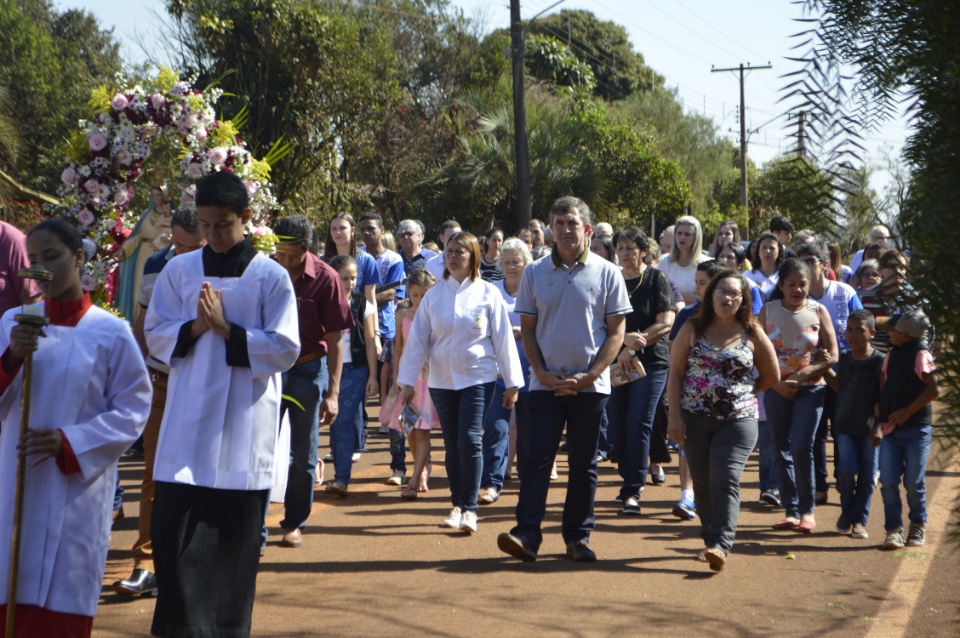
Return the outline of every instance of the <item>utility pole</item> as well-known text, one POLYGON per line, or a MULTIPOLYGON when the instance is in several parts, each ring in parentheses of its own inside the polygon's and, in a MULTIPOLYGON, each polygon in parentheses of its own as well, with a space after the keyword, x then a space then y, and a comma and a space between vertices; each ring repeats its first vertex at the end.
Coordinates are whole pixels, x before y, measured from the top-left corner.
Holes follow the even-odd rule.
POLYGON ((515 136, 515 165, 517 184, 517 216, 518 228, 526 227, 532 218, 532 203, 525 105, 524 78, 525 39, 531 23, 545 13, 566 0, 559 0, 544 9, 527 21, 526 27, 522 25, 520 14, 520 0, 510 0, 511 16, 511 50, 513 81, 514 118, 515 136))
POLYGON ((525 105, 524 70, 524 56, 525 52, 524 39, 525 34, 521 22, 519 0, 511 0, 511 49, 513 80, 515 146, 515 165, 517 184, 517 218, 518 228, 526 228, 532 217, 532 205, 525 105))
MULTIPOLYGON (((745 95, 745 71, 768 69, 772 68, 769 62, 767 66, 753 66, 741 64, 736 68, 727 68, 719 69, 712 67, 710 72, 730 72, 739 71, 740 89, 740 141, 741 147, 740 152, 741 174, 741 204, 746 212, 748 201, 747 166, 747 141, 745 95)), ((749 238, 749 215, 747 211, 747 235, 749 238)))
POLYGON ((798 114, 799 121, 798 122, 798 154, 800 158, 805 158, 806 154, 805 143, 805 122, 806 112, 802 111, 798 114))

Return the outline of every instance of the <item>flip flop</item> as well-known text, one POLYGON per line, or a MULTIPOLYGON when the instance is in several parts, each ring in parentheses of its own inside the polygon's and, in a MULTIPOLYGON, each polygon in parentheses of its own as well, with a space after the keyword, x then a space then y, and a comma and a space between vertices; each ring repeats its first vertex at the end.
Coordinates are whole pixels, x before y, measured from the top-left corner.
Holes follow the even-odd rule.
POLYGON ((781 530, 789 530, 797 528, 800 524, 800 523, 790 519, 784 519, 779 521, 773 525, 774 529, 781 530))

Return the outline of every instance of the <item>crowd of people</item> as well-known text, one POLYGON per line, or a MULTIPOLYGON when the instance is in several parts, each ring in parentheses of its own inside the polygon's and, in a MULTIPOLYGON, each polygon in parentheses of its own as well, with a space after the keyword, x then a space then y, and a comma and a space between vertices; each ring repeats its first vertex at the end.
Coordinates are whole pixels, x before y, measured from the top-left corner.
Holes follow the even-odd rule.
MULTIPOLYGON (((268 538, 265 516, 278 472, 286 472, 280 545, 301 547, 317 487, 338 498, 348 498, 352 466, 366 448, 367 407, 379 403, 383 433, 390 435, 390 474, 383 477, 402 499, 414 499, 430 488, 433 430, 441 430, 451 508, 441 527, 476 533, 483 505, 498 501, 507 480, 519 485, 516 524, 496 537, 500 550, 522 561, 538 560, 547 500, 559 450, 568 456, 568 480, 560 527, 567 554, 574 561, 597 561, 591 542, 599 463, 617 465, 623 516, 640 516, 647 483, 662 484, 674 449, 679 455, 680 492, 672 513, 684 521, 699 517, 703 548, 695 559, 721 572, 735 543, 743 470, 752 453, 759 452, 760 501, 783 513, 773 528, 810 534, 834 476, 842 512, 835 531, 863 540, 873 492, 879 482, 884 512, 884 550, 923 545, 926 516, 924 470, 932 439, 932 401, 938 396, 933 333, 919 293, 910 285, 908 256, 893 247, 887 227, 874 228, 870 243, 846 268, 826 240, 779 217, 749 244, 735 222, 723 222, 710 242, 696 216, 682 215, 655 240, 633 225, 614 230, 577 197, 560 197, 549 210, 548 223, 535 220, 511 237, 496 225, 474 235, 451 219, 438 228, 436 251, 426 247, 424 225, 410 218, 396 224, 396 251, 379 213, 338 214, 330 221, 324 246, 306 216, 280 217, 275 255, 260 253, 243 233, 250 214, 246 189, 234 175, 221 171, 199 182, 194 202, 169 214, 170 244, 145 257, 138 286, 139 312, 132 329, 92 304, 78 282, 87 255, 79 232, 65 221, 44 221, 23 238, 4 225, 0 232, 23 245, 17 258, 54 274, 37 289, 14 277, 0 292, 12 298, 0 323, 0 467, 4 485, 12 485, 17 456, 29 460, 26 502, 33 528, 23 547, 16 609, 24 635, 89 636, 103 576, 116 484, 116 461, 141 435, 145 466, 132 574, 112 586, 118 596, 158 595, 151 631, 158 636, 249 635, 258 565, 268 538), (35 356, 34 384, 57 388, 62 400, 43 402, 23 439, 18 436, 24 360, 35 356), (16 320, 22 302, 40 297, 51 324, 42 330, 16 320), (318 433, 329 425, 333 479, 325 482, 318 433), (275 452, 280 427, 289 427, 290 455, 278 461, 275 452), (906 491, 908 527, 904 528, 900 483, 906 491)), ((13 528, 11 493, 0 493, 0 544, 8 547, 13 528)), ((0 601, 6 610, 9 555, 0 552, 0 601)))

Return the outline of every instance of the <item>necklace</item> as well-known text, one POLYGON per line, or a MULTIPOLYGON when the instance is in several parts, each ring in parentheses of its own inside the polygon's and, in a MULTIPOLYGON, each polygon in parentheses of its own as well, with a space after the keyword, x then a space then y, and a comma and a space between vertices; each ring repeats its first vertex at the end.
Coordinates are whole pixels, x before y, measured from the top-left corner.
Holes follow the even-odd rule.
POLYGON ((642 270, 638 276, 638 281, 636 285, 632 290, 628 292, 628 298, 633 296, 634 293, 638 290, 642 283, 643 279, 643 272, 642 270))

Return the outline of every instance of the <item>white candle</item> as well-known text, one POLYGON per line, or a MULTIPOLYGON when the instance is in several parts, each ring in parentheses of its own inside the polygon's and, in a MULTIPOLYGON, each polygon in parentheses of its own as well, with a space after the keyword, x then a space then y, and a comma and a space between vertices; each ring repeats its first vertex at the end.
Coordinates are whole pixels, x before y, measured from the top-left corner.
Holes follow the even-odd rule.
POLYGON ((32 304, 24 304, 22 308, 24 316, 25 315, 43 317, 44 315, 44 311, 43 302, 32 304))

